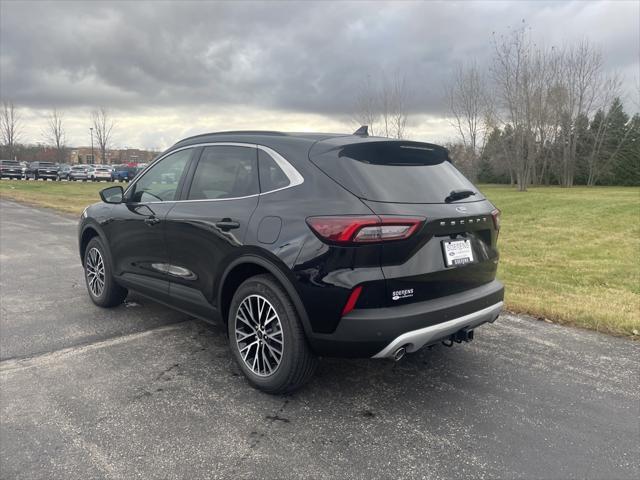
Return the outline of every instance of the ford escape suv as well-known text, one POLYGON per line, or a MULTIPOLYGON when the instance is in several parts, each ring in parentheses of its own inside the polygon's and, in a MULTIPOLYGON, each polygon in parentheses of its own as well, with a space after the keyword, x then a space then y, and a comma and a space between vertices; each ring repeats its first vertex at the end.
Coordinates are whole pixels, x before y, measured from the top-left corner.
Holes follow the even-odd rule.
POLYGON ((124 189, 118 185, 99 192, 103 201, 85 209, 79 225, 79 246, 89 295, 95 304, 108 308, 122 303, 129 289, 196 317, 226 324, 232 355, 252 385, 269 393, 289 392, 303 385, 314 371, 317 356, 395 358, 441 341, 449 343, 471 340, 474 327, 496 320, 503 305, 503 285, 495 279, 498 260, 497 243, 501 214, 450 162, 446 148, 432 144, 367 136, 365 127, 352 135, 264 132, 228 132, 200 135, 180 141, 158 157, 124 189))

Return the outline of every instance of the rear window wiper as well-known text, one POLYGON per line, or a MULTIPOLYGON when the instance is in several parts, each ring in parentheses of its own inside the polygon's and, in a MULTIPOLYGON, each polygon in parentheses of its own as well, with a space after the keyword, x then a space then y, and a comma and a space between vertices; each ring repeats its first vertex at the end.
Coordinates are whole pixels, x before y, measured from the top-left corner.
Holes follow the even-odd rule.
POLYGON ((463 199, 472 196, 476 194, 476 192, 469 190, 465 189, 461 189, 459 190, 452 190, 449 194, 445 199, 445 202, 448 203, 457 200, 463 199))

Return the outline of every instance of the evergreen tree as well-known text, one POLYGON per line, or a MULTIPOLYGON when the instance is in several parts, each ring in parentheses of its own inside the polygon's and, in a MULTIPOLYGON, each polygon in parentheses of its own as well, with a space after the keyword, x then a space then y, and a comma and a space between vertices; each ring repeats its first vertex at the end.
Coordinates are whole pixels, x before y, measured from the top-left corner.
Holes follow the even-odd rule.
POLYGON ((613 165, 611 183, 618 185, 640 186, 640 115, 636 113, 633 118, 629 121, 626 128, 627 130, 626 137, 617 154, 613 165))

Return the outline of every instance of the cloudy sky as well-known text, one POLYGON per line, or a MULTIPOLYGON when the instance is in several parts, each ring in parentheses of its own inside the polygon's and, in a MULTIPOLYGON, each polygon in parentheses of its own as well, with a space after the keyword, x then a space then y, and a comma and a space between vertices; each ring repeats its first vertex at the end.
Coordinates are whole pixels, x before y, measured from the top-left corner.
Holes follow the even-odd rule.
POLYGON ((351 119, 358 91, 367 80, 400 72, 407 80, 411 96, 410 135, 418 140, 445 141, 455 136, 449 121, 443 91, 454 67, 461 62, 489 63, 492 52, 492 33, 503 34, 525 20, 536 40, 546 46, 570 44, 587 39, 603 51, 607 69, 621 73, 630 109, 640 74, 640 1, 428 2, 192 2, 24 2, 0 0, 0 94, 19 106, 23 122, 22 141, 41 142, 46 112, 54 106, 64 112, 69 145, 89 144, 89 112, 98 105, 108 107, 117 122, 113 145, 163 149, 182 137, 208 131, 236 129, 272 129, 298 131, 351 131, 357 126, 351 119))

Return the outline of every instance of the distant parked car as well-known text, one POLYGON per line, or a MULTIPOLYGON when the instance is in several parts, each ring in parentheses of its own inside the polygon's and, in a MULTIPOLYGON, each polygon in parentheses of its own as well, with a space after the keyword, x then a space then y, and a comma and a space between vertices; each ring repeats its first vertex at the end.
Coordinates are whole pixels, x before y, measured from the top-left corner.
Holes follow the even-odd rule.
POLYGON ((61 180, 69 180, 69 175, 71 171, 71 165, 65 164, 60 164, 58 168, 58 175, 57 179, 60 181, 61 180))
POLYGON ((135 175, 136 171, 136 167, 131 167, 125 164, 121 165, 116 165, 113 167, 112 178, 116 181, 122 181, 127 182, 131 180, 135 175))
POLYGON ((31 179, 36 180, 41 179, 45 180, 47 179, 56 180, 58 175, 58 167, 55 163, 51 162, 38 161, 34 161, 29 164, 26 170, 25 174, 27 179, 31 179))
POLYGON ((77 165, 72 167, 69 173, 68 177, 70 181, 79 181, 77 180, 86 181, 88 178, 89 165, 77 165))
POLYGON ((23 174, 22 171, 22 167, 19 162, 11 160, 0 160, 0 177, 15 178, 22 178, 23 174))
POLYGON ((88 178, 92 181, 100 181, 104 180, 109 182, 113 181, 111 167, 107 166, 98 166, 94 165, 89 167, 88 178))

